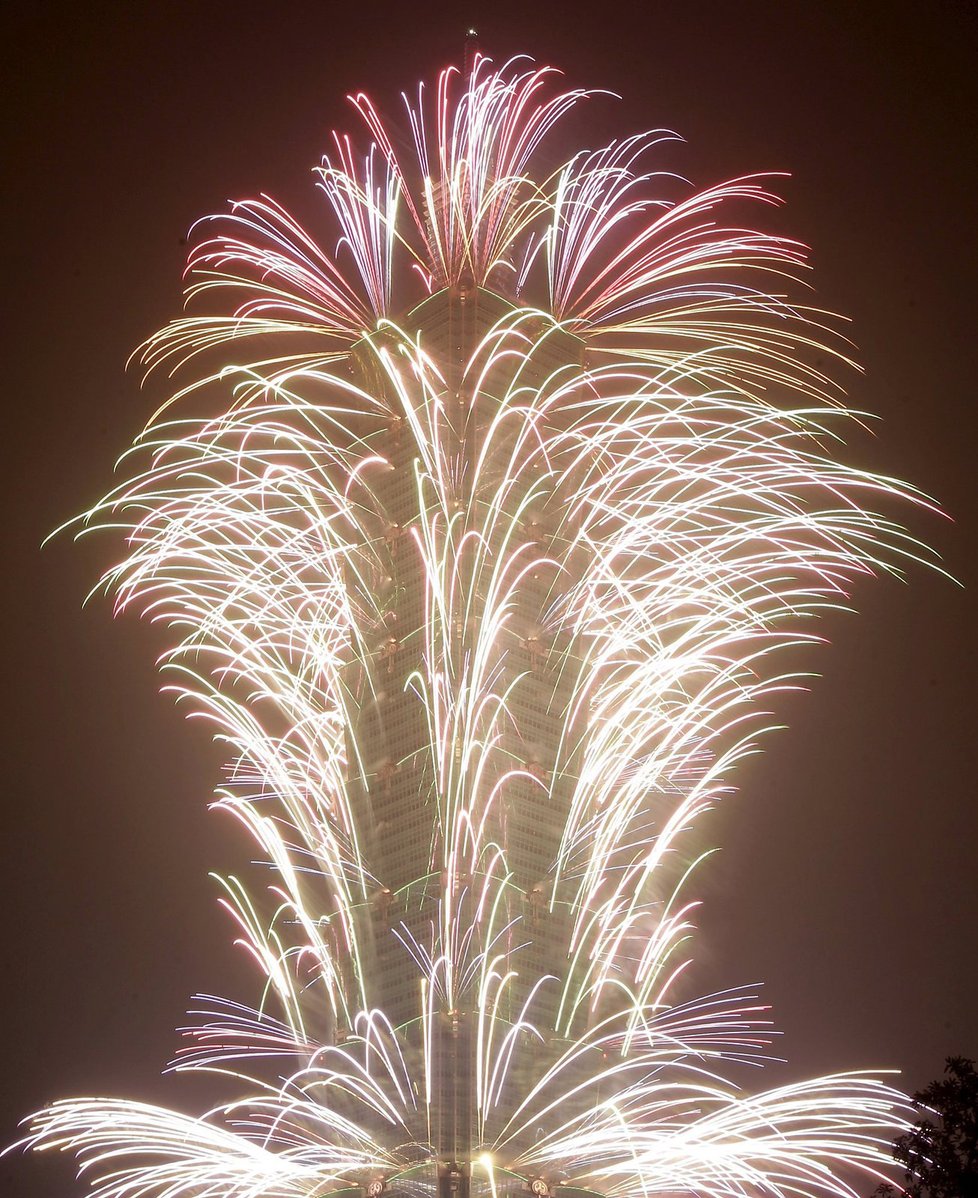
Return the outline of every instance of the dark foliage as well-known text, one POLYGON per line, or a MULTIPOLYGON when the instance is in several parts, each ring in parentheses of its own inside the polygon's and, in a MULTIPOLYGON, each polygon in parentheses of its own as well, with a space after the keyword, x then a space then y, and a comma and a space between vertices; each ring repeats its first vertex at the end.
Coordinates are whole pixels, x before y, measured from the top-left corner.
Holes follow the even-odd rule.
MULTIPOLYGON (((948 1057, 943 1076, 912 1096, 913 1103, 923 1114, 909 1132, 895 1139, 893 1157, 904 1169, 904 1192, 911 1198, 978 1198, 978 1073, 972 1060, 961 1057, 948 1057)), ((881 1197, 896 1193, 893 1186, 883 1185, 875 1193, 881 1197)))

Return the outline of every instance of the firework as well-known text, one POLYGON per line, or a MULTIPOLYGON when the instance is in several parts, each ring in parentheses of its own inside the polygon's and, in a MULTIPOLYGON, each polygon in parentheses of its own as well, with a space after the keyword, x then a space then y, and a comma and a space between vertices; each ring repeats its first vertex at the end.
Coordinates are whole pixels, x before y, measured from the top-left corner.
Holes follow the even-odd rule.
POLYGON ((770 1034, 762 1007, 744 990, 691 999, 686 981, 698 820, 730 789, 735 765, 756 747, 772 696, 793 683, 787 650, 814 641, 811 616, 846 603, 851 580, 921 556, 919 546, 882 511, 895 499, 922 502, 906 485, 844 465, 830 454, 855 414, 818 362, 846 358, 830 317, 791 301, 807 259, 800 243, 740 226, 728 213, 779 202, 764 177, 748 176, 676 199, 677 181, 654 169, 662 132, 633 136, 540 170, 549 134, 589 93, 558 90, 555 71, 476 57, 466 76, 450 69, 406 102, 406 135, 396 136, 365 95, 353 97, 369 146, 338 134, 318 173, 331 225, 314 236, 265 196, 201 224, 188 266, 188 314, 147 341, 142 361, 175 387, 127 456, 126 480, 84 517, 84 528, 123 528, 128 552, 103 580, 120 610, 134 609, 170 630, 169 685, 229 746, 228 778, 215 803, 244 823, 274 874, 265 894, 227 878, 222 901, 264 981, 255 1007, 203 997, 174 1070, 222 1074, 237 1097, 199 1119, 119 1099, 67 1099, 31 1118, 26 1143, 74 1151, 100 1198, 317 1198, 334 1191, 421 1194, 587 1191, 597 1194, 852 1194, 852 1169, 876 1176, 908 1114, 901 1094, 860 1072, 750 1094, 729 1076, 764 1061, 770 1034))

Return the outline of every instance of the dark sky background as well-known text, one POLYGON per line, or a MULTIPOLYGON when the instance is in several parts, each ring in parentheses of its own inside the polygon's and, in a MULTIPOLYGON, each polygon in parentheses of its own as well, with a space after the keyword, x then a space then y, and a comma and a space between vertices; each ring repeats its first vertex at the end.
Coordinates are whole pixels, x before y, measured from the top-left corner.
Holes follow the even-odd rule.
MULTIPOLYGON (((876 435, 852 446, 853 460, 909 479, 939 498, 954 521, 912 519, 964 588, 919 568, 904 585, 888 580, 858 586, 855 615, 835 615, 822 626, 831 643, 809 662, 823 676, 779 712, 788 725, 739 776, 740 790, 711 828, 723 851, 703 873, 698 989, 763 980, 790 1061, 771 1080, 858 1066, 899 1067, 910 1090, 938 1074, 946 1054, 978 1055, 976 920, 978 892, 974 717, 976 553, 975 388, 976 6, 971 4, 688 3, 568 6, 552 3, 302 4, 12 5, 2 35, 7 129, 3 284, 5 702, 2 943, 2 1141, 13 1139, 19 1116, 60 1095, 119 1094, 198 1108, 192 1083, 159 1078, 191 992, 255 998, 254 979, 235 953, 207 871, 236 869, 250 854, 230 822, 204 810, 221 754, 159 694, 153 663, 160 636, 133 620, 112 621, 104 601, 80 610, 84 593, 117 552, 107 541, 76 546, 64 537, 41 551, 42 537, 106 490, 114 461, 152 409, 124 364, 134 345, 178 311, 185 234, 193 219, 263 189, 316 220, 311 173, 333 125, 353 126, 342 97, 360 87, 383 99, 459 57, 463 27, 477 25, 485 51, 500 59, 520 50, 565 69, 569 84, 613 88, 624 100, 596 102, 580 126, 582 139, 665 125, 689 140, 669 161, 700 185, 751 170, 791 170, 781 227, 813 245, 819 303, 849 315, 866 376, 852 379, 853 402, 884 417, 876 435)), ((6 1157, 0 1164, 0 1190, 9 1198, 76 1193, 67 1163, 6 1157)))

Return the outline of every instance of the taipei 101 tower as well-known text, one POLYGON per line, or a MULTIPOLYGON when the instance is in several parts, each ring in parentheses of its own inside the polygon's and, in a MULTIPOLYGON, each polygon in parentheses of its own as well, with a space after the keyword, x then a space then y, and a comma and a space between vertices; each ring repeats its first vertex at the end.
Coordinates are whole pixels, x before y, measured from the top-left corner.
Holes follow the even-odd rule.
MULTIPOLYGON (((546 617, 572 549, 550 504, 552 487, 535 472, 520 480, 506 479, 507 464, 518 450, 516 429, 494 430, 510 394, 520 387, 542 388, 549 380, 580 371, 584 343, 561 328, 545 327, 508 297, 464 279, 421 303, 406 317, 405 324, 439 367, 452 515, 462 529, 493 524, 501 485, 507 488, 506 502, 521 513, 517 523, 506 513, 507 533, 523 562, 522 577, 510 596, 507 617, 492 645, 493 690, 506 695, 506 715, 487 734, 480 769, 499 794, 490 816, 493 841, 505 846, 511 878, 509 919, 519 931, 529 979, 560 967, 567 921, 549 907, 549 878, 570 808, 582 716, 573 714, 572 638, 548 630, 546 617), (534 350, 492 360, 488 347, 503 329, 516 331, 534 350), (483 355, 489 368, 475 383, 470 365, 483 355)), ((369 576, 369 591, 383 600, 383 619, 356 634, 371 651, 351 653, 350 688, 354 698, 353 740, 370 756, 363 761, 351 750, 350 790, 369 835, 367 854, 388 884, 376 895, 374 925, 379 1006, 399 1024, 409 1026, 421 1018, 418 984, 409 946, 422 940, 437 911, 446 866, 459 896, 476 893, 464 863, 444 866, 439 876, 438 768, 434 759, 422 680, 427 672, 426 633, 432 596, 417 533, 432 499, 419 484, 420 460, 409 424, 397 418, 371 442, 385 470, 370 486, 379 511, 374 546, 383 545, 380 574, 369 576)), ((469 990, 465 1006, 442 1013, 434 1027, 433 1058, 439 1095, 440 1142, 453 1162, 468 1160, 477 1144, 472 1104, 471 1037, 479 996, 469 990)), ((464 677, 492 612, 494 576, 473 556, 458 555, 460 605, 453 613, 441 650, 452 663, 452 677, 464 677)), ((391 384, 370 363, 386 349, 374 338, 353 350, 366 388, 378 394, 391 384)), ((527 998, 524 985, 513 984, 507 997, 510 1017, 527 998)), ((463 768, 464 737, 460 729, 452 751, 454 768, 463 768)))

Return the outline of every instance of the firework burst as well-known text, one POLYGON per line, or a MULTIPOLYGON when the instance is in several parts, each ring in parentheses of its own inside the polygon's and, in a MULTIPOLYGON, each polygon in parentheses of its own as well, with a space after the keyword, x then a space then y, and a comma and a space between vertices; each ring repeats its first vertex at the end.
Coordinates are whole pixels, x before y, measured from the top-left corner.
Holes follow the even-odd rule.
POLYGON ((188 263, 188 311, 143 347, 144 365, 175 379, 173 393, 129 451, 125 481, 85 516, 85 526, 123 528, 128 552, 103 580, 120 610, 134 609, 170 630, 169 684, 228 744, 231 765, 215 803, 242 822, 275 872, 263 897, 227 878, 222 901, 265 982, 256 1007, 201 998, 175 1070, 223 1074, 240 1097, 198 1119, 124 1100, 67 1099, 32 1117, 26 1143, 74 1151, 100 1198, 317 1198, 335 1191, 418 1195, 573 1190, 599 1194, 850 1195, 853 1168, 875 1176, 908 1112, 899 1092, 860 1072, 749 1094, 727 1079, 735 1065, 762 1063, 770 1037, 762 1008, 743 990, 692 1000, 678 986, 692 929, 693 826, 730 789, 732 772, 764 730, 764 708, 792 679, 785 650, 814 640, 810 616, 846 603, 851 580, 920 556, 918 545, 880 509, 917 496, 900 482, 845 466, 829 453, 856 415, 817 362, 845 357, 828 317, 790 301, 807 258, 800 243, 742 227, 727 214, 779 202, 762 176, 746 176, 675 200, 675 182, 653 169, 662 132, 629 137, 540 172, 541 145, 587 92, 558 90, 553 70, 476 58, 467 76, 450 69, 406 102, 408 135, 397 136, 365 95, 353 97, 370 146, 337 135, 317 174, 332 225, 316 238, 266 196, 203 223, 188 263))

